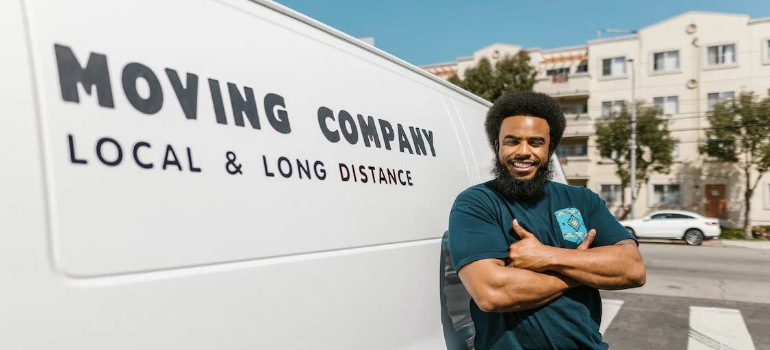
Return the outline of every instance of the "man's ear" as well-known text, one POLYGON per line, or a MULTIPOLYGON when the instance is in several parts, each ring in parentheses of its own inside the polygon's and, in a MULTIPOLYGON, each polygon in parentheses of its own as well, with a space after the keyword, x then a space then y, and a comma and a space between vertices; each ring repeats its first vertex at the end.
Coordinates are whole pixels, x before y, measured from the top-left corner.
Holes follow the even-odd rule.
POLYGON ((494 147, 496 152, 499 152, 499 141, 495 141, 494 143, 494 147))

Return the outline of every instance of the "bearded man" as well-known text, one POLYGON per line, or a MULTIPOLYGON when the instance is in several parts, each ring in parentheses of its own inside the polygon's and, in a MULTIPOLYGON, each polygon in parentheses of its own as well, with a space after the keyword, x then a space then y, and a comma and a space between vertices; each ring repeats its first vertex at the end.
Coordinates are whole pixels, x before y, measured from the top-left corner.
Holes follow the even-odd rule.
POLYGON ((472 297, 470 309, 476 332, 475 347, 479 350, 495 349, 516 350, 553 349, 566 350, 609 349, 599 330, 601 315, 600 289, 616 290, 640 287, 646 282, 646 271, 636 240, 610 213, 604 201, 595 193, 583 187, 567 185, 550 181, 550 160, 561 140, 566 124, 561 107, 557 101, 545 94, 533 92, 508 92, 497 99, 486 115, 485 126, 490 145, 496 153, 493 172, 495 179, 470 187, 457 196, 450 213, 448 238, 451 257, 462 283, 472 297))

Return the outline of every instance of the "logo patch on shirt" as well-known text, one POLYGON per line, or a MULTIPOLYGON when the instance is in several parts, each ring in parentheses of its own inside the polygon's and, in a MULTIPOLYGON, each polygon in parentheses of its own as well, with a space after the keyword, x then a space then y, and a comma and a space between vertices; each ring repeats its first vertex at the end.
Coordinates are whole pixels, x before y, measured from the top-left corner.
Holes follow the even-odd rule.
POLYGON ((579 210, 575 208, 566 208, 557 211, 554 213, 562 233, 563 238, 568 241, 579 244, 584 240, 587 234, 587 230, 579 210))

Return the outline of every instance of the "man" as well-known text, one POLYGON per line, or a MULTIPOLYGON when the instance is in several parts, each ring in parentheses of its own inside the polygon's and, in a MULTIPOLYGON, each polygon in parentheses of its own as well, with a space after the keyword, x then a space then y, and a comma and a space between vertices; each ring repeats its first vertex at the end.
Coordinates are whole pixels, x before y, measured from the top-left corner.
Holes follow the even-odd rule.
POLYGON ((609 349, 599 332, 601 313, 600 289, 618 290, 643 286, 646 279, 646 272, 637 242, 614 218, 601 198, 588 189, 549 181, 549 160, 559 144, 566 124, 560 105, 547 95, 533 92, 510 92, 500 97, 489 110, 485 124, 490 144, 496 152, 494 171, 495 179, 469 188, 458 195, 450 213, 449 228, 450 253, 461 281, 472 297, 470 308, 476 331, 476 349, 528 350, 533 349, 609 349))

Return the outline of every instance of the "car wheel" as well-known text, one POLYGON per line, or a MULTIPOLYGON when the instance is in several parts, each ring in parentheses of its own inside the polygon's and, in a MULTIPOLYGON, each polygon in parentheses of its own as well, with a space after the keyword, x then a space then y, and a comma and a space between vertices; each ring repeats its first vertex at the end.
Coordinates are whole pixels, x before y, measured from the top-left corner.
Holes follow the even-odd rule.
POLYGON ((635 232, 632 228, 628 227, 625 227, 625 228, 635 239, 639 239, 638 238, 635 233, 635 232))
POLYGON ((704 236, 702 232, 700 230, 696 229, 690 229, 685 232, 684 239, 687 244, 696 246, 701 244, 703 242, 704 236))

